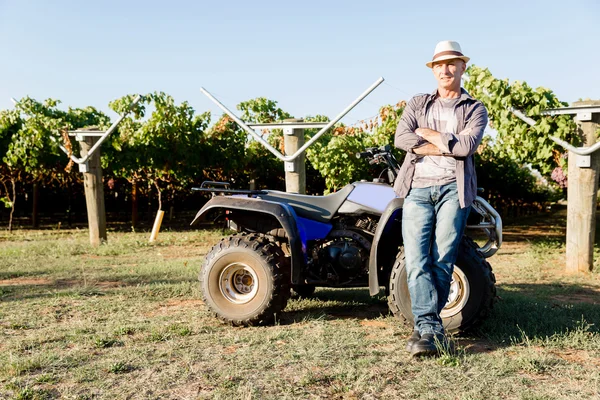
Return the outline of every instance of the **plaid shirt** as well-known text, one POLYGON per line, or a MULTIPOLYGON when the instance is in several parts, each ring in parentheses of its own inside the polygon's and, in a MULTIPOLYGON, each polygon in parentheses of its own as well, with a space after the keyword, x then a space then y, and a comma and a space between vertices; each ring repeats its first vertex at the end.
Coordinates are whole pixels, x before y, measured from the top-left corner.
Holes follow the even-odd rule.
MULTIPOLYGON (((484 105, 461 88, 461 95, 455 110, 458 121, 458 134, 441 132, 442 141, 445 146, 444 154, 456 158, 456 178, 460 203, 462 208, 470 206, 477 195, 477 183, 473 156, 482 139, 484 131, 488 121, 488 115, 484 105)), ((407 152, 406 156, 394 185, 394 189, 398 197, 405 198, 410 190, 415 169, 415 161, 423 156, 414 153, 412 150, 427 143, 424 139, 416 135, 415 130, 419 128, 428 128, 426 117, 427 111, 437 95, 437 90, 430 94, 421 94, 413 97, 405 107, 395 134, 395 146, 407 152)))

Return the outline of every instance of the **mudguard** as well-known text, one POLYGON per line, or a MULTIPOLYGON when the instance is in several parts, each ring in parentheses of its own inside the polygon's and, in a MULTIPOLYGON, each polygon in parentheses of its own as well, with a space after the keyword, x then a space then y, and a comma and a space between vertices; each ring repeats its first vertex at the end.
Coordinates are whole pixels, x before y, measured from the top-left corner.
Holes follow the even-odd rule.
POLYGON ((242 197, 217 196, 210 199, 199 211, 191 224, 192 225, 203 218, 209 210, 216 209, 228 209, 250 211, 267 214, 275 217, 284 229, 289 240, 289 244, 291 252, 291 280, 292 284, 296 284, 300 283, 301 276, 306 264, 302 247, 302 243, 297 224, 296 215, 293 209, 287 204, 272 202, 254 198, 242 197))
MULTIPOLYGON (((396 218, 400 217, 402 210, 404 199, 398 198, 394 198, 387 206, 379 221, 371 247, 369 263, 369 287, 370 295, 374 296, 379 293, 380 287, 378 279, 379 265, 387 258, 382 256, 383 250, 394 251, 398 248, 383 249, 380 253, 379 243, 382 237, 387 234, 396 218)), ((401 236, 394 239, 398 244, 402 242, 401 236)))

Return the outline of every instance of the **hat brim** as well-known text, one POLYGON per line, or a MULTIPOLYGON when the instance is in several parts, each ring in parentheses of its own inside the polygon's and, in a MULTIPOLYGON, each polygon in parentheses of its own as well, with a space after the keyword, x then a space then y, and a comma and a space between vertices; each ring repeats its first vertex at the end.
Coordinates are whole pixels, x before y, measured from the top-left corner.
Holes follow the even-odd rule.
POLYGON ((471 59, 468 57, 464 56, 448 55, 444 55, 446 56, 441 56, 433 60, 426 63, 426 67, 432 68, 434 63, 437 62, 445 60, 454 59, 460 59, 467 63, 471 59))

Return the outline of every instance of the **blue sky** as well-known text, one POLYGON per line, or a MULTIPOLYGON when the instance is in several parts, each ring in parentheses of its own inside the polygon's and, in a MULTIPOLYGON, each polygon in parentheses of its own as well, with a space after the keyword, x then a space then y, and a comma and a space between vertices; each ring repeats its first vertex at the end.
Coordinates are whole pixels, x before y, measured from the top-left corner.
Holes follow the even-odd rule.
POLYGON ((28 95, 40 100, 49 97, 60 99, 64 106, 80 107, 92 105, 108 112, 108 102, 125 94, 164 91, 174 96, 177 102, 187 100, 197 111, 218 110, 199 90, 202 85, 233 110, 239 102, 260 96, 278 101, 280 107, 297 117, 319 114, 335 116, 381 75, 387 81, 343 119, 348 124, 375 115, 379 107, 435 89, 435 80, 424 63, 431 58, 435 44, 441 40, 458 40, 473 64, 489 68, 496 77, 527 81, 530 85, 550 87, 564 101, 570 102, 582 98, 600 99, 600 54, 597 50, 600 38, 600 2, 595 0, 474 2, 470 1, 306 1, 298 2, 270 1, 168 1, 0 0, 0 33, 3 57, 0 63, 0 109, 12 108, 10 97, 20 98, 28 95))

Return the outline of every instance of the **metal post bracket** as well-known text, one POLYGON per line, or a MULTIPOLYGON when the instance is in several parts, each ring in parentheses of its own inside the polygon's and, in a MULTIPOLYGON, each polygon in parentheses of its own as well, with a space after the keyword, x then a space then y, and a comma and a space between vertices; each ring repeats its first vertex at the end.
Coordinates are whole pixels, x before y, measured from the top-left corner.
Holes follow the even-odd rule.
MULTIPOLYGON (((84 141, 86 136, 100 136, 100 138, 90 150, 86 156, 81 158, 76 157, 70 153, 68 149, 63 145, 54 137, 50 135, 50 139, 57 143, 60 149, 74 162, 80 165, 80 172, 88 172, 88 168, 87 165, 81 167, 86 163, 96 150, 102 143, 116 128, 129 113, 132 109, 134 105, 140 101, 141 96, 137 95, 129 106, 126 112, 118 118, 119 119, 112 124, 107 131, 103 132, 99 131, 70 131, 69 134, 74 135, 77 141, 84 141)), ((11 100, 14 104, 18 103, 17 99, 11 98, 11 100)))
POLYGON ((589 155, 582 155, 576 154, 576 166, 580 168, 591 168, 591 156, 589 155))
MULTIPOLYGON (((547 109, 540 112, 543 115, 547 115, 551 116, 560 115, 576 115, 579 120, 579 116, 585 118, 589 117, 591 119, 592 114, 596 113, 600 113, 600 106, 594 105, 590 106, 579 106, 563 107, 551 109, 547 109)), ((580 121, 585 121, 590 120, 588 119, 583 119, 580 121)))
POLYGON ((567 150, 581 156, 587 156, 591 154, 600 149, 600 142, 597 143, 590 147, 575 147, 563 140, 552 136, 549 138, 567 150))
POLYGON ((284 167, 286 172, 297 172, 295 166, 295 162, 293 161, 285 161, 284 163, 284 167))
POLYGON ((576 115, 576 119, 581 122, 590 121, 592 120, 592 113, 590 112, 578 112, 576 115))
POLYGON ((91 170, 89 168, 89 164, 87 161, 83 163, 78 163, 79 168, 79 172, 83 173, 87 173, 91 170))
MULTIPOLYGON (((587 121, 591 121, 594 113, 600 113, 600 106, 580 106, 578 107, 564 107, 560 108, 543 110, 540 114, 549 116, 564 115, 575 115, 577 120, 581 122, 587 121)), ((553 136, 549 138, 565 149, 574 153, 580 156, 588 156, 596 151, 600 149, 600 142, 597 143, 590 147, 576 147, 563 140, 553 136)), ((512 108, 508 109, 516 116, 531 126, 535 126, 536 122, 519 110, 512 108)), ((588 169, 590 161, 583 158, 577 162, 577 166, 588 169)))
MULTIPOLYGON (((203 93, 228 115, 241 127, 252 136, 279 159, 285 162, 293 161, 298 157, 311 145, 317 140, 350 111, 361 101, 383 82, 385 78, 381 77, 374 83, 353 102, 347 107, 337 116, 329 122, 314 136, 292 155, 283 155, 266 141, 261 135, 251 128, 251 126, 266 129, 265 124, 253 124, 250 126, 243 121, 213 96, 205 88, 200 88, 201 92, 203 93)), ((298 123, 292 124, 274 124, 281 128, 286 129, 295 127, 298 123)), ((270 124, 272 129, 275 126, 270 124)), ((318 124, 310 123, 309 124, 317 125, 318 124)))
MULTIPOLYGON (((129 113, 135 104, 137 104, 141 98, 138 94, 129 106, 126 112, 122 115, 110 126, 108 130, 104 132, 98 131, 71 131, 68 133, 74 135, 77 141, 84 141, 86 136, 100 136, 99 140, 93 145, 86 156, 79 158, 71 154, 70 159, 74 162, 80 165, 80 173, 81 172, 88 172, 89 168, 87 166, 81 167, 81 165, 87 164, 87 162, 94 153, 106 139, 117 127, 129 113), (86 170, 82 171, 82 168, 86 170)), ((62 144, 58 143, 59 147, 65 154, 69 155, 69 152, 62 144)))

